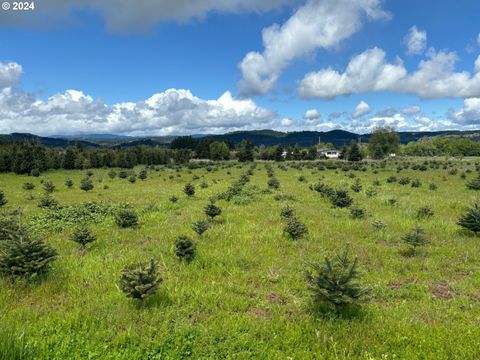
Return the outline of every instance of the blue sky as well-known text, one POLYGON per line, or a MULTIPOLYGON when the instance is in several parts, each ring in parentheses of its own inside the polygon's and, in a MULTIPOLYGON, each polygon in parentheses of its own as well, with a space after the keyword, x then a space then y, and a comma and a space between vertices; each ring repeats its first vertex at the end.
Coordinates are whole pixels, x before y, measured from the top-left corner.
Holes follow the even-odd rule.
POLYGON ((182 0, 145 0, 141 6, 127 0, 105 0, 101 6, 93 0, 45 0, 35 2, 35 11, 0 11, 0 132, 26 131, 39 134, 110 133, 141 135, 159 135, 201 133, 218 133, 236 130, 270 128, 287 131, 344 129, 363 133, 372 131, 376 126, 389 125, 401 130, 477 129, 480 119, 480 26, 475 15, 480 13, 480 2, 471 0, 454 3, 450 1, 312 0, 218 0, 204 1, 182 0))

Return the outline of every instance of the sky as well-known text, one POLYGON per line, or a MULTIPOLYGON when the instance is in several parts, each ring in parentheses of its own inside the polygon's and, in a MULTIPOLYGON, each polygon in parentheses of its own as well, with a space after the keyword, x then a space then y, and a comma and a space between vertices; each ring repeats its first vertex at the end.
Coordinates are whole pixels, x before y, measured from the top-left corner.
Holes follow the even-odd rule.
POLYGON ((480 1, 423 0, 140 0, 38 0, 27 10, 13 10, 13 1, 0 1, 0 133, 27 132, 42 135, 107 133, 141 136, 208 134, 242 130, 269 129, 288 131, 342 129, 359 133, 368 133, 380 126, 392 126, 399 131, 475 130, 480 128, 480 1), (3 10, 6 2, 11 9, 3 10))

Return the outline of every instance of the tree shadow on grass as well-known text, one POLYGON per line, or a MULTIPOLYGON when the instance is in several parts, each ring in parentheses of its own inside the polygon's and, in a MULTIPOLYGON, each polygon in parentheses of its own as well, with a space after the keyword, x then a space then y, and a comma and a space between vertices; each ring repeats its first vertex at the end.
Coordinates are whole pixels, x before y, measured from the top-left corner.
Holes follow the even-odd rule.
POLYGON ((365 318, 365 313, 360 305, 349 305, 341 307, 336 307, 332 304, 326 303, 321 303, 317 304, 312 302, 309 307, 316 318, 320 318, 324 320, 332 321, 347 320, 361 320, 365 318))
POLYGON ((148 299, 146 299, 143 303, 139 301, 135 301, 135 307, 138 309, 164 308, 171 307, 174 303, 170 296, 164 291, 160 291, 148 299))

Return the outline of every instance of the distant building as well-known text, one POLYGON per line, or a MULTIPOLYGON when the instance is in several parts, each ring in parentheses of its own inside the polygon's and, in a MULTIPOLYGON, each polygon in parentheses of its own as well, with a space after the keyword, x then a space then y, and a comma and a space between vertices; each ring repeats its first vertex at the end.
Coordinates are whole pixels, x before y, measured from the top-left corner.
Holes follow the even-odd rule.
POLYGON ((320 153, 326 157, 330 159, 338 159, 340 155, 340 151, 329 149, 318 149, 318 153, 320 153))

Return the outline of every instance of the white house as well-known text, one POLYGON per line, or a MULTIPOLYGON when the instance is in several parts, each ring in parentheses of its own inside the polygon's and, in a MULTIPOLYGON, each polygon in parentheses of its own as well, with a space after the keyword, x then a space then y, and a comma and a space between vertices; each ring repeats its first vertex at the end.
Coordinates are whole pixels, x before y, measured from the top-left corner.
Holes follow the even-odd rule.
POLYGON ((317 151, 326 157, 330 159, 338 159, 340 154, 340 151, 328 149, 320 149, 317 151))

